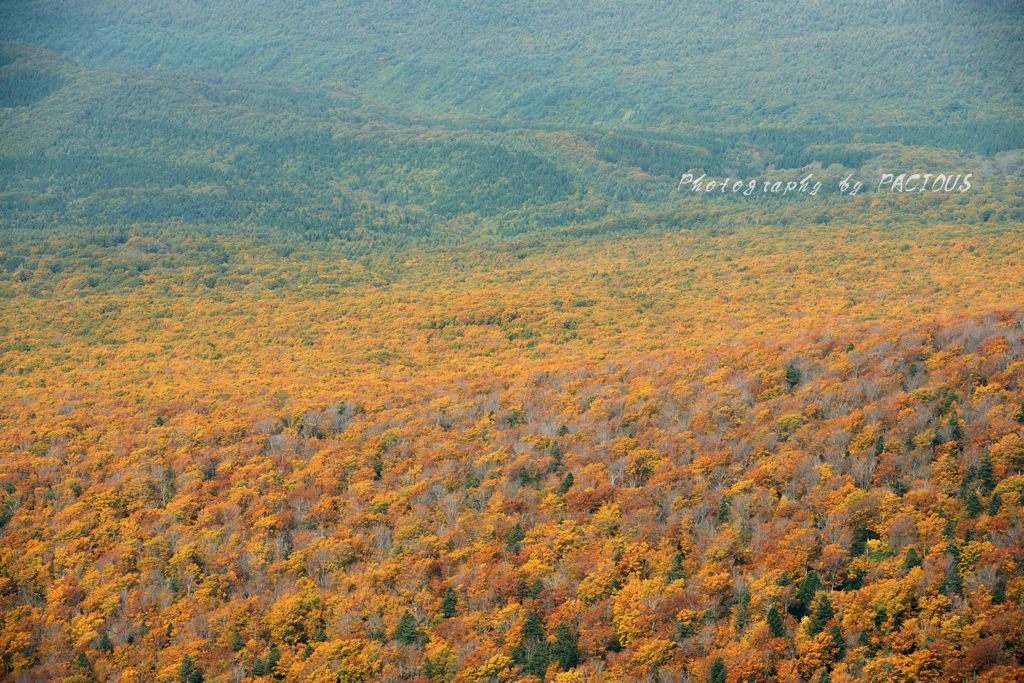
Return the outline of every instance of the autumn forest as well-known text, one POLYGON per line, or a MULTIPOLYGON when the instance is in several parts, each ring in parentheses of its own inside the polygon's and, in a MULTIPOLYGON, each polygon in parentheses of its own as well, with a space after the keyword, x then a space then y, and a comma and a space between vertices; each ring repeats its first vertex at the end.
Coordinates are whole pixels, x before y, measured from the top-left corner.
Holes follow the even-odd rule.
POLYGON ((772 2, 724 3, 707 15, 664 18, 664 3, 550 2, 312 3, 320 13, 274 0, 197 10, 193 3, 13 0, 1 10, 0 42, 0 680, 132 683, 398 683, 667 683, 1021 681, 1024 664, 1024 55, 1020 2, 803 2, 787 17, 772 2), (819 71, 828 35, 850 48, 829 72, 819 71), (903 191, 911 174, 971 184, 903 191), (662 41, 708 62, 670 56, 662 41))

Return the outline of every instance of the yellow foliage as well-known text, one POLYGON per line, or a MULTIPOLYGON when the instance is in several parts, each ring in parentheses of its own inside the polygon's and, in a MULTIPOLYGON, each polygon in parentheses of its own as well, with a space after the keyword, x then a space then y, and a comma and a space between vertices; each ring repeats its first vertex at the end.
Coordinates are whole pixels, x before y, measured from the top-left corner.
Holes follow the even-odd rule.
POLYGON ((361 642, 354 639, 334 639, 321 644, 317 648, 318 654, 328 661, 333 661, 357 655, 361 650, 361 642))
POLYGON ((310 588, 300 594, 291 594, 278 599, 274 604, 267 618, 268 625, 276 640, 292 645, 300 641, 305 635, 309 612, 318 602, 316 595, 310 588))
POLYGON ((665 584, 663 579, 643 579, 634 575, 614 598, 612 625, 621 644, 627 647, 653 634, 659 619, 656 615, 656 608, 663 598, 665 584))
POLYGON ((600 537, 612 538, 618 534, 621 520, 621 511, 618 503, 604 504, 594 515, 592 521, 592 525, 600 537))
MULTIPOLYGON (((235 251, 224 265, 225 277, 247 277, 245 295, 189 289, 194 269, 147 262, 153 281, 130 296, 114 290, 43 296, 36 283, 0 273, 4 319, 10 334, 2 349, 0 438, 7 468, 0 485, 1 555, 9 585, 0 641, 0 662, 14 679, 45 676, 22 669, 73 659, 79 646, 96 662, 97 677, 176 676, 181 652, 206 638, 223 646, 236 631, 249 643, 237 656, 248 663, 278 642, 289 680, 362 682, 418 675, 424 656, 460 681, 518 677, 510 658, 525 609, 541 612, 548 632, 560 622, 580 633, 581 672, 557 674, 567 683, 598 668, 587 660, 615 635, 626 649, 603 659, 608 682, 684 663, 665 636, 680 621, 703 633, 677 648, 694 678, 701 678, 716 650, 724 654, 733 678, 755 675, 753 661, 775 658, 762 618, 770 604, 791 603, 803 574, 813 566, 827 584, 860 574, 864 587, 834 595, 848 634, 867 628, 878 645, 864 675, 921 680, 954 661, 925 658, 926 638, 965 657, 974 620, 1009 646, 1015 622, 1003 618, 1024 586, 1002 540, 961 542, 959 571, 964 577, 1010 576, 1005 606, 942 595, 945 518, 958 514, 962 456, 942 446, 930 466, 934 402, 955 387, 972 422, 964 439, 968 454, 990 447, 1003 504, 1001 515, 956 520, 976 538, 1011 538, 1024 458, 1018 423, 1012 345, 988 342, 974 357, 934 351, 959 336, 1012 336, 1020 311, 1000 312, 984 296, 948 323, 935 317, 946 303, 968 301, 985 279, 1016 272, 973 256, 945 261, 925 312, 896 292, 917 291, 915 269, 884 300, 846 296, 864 282, 831 289, 830 279, 745 252, 749 281, 716 274, 709 259, 686 260, 697 238, 675 229, 670 237, 630 241, 639 258, 664 254, 649 277, 632 278, 624 258, 569 241, 570 254, 472 251, 485 265, 445 260, 459 280, 427 278, 420 252, 383 284, 387 260, 337 264, 304 251, 292 262, 261 255, 262 245, 235 251), (406 608, 427 616, 428 648, 380 643, 406 608), (904 492, 864 468, 868 457, 841 458, 849 437, 869 455, 880 435, 904 492), (745 633, 725 616, 703 632, 704 608, 732 598, 740 588, 752 594, 745 633), (111 655, 94 649, 100 633, 145 619, 150 631, 111 655), (907 392, 909 359, 919 366, 922 346, 931 354, 930 388, 907 392), (795 393, 779 385, 788 353, 813 369, 795 393), (718 289, 747 288, 726 303, 679 286, 692 275, 718 289), (901 546, 925 547, 923 567, 903 571, 901 546), (437 607, 448 585, 458 593, 458 615, 447 620, 437 607), (716 524, 712 513, 724 493, 734 501, 732 524, 716 524), (519 520, 529 537, 516 554, 502 534, 519 520), (865 530, 878 533, 859 557, 847 557, 854 538, 865 530), (804 301, 774 298, 776 272, 804 301), (336 640, 317 644, 310 636, 322 618, 336 640), (804 313, 797 331, 791 317, 765 313, 798 305, 804 313), (666 580, 678 552, 686 584, 666 580), (521 597, 540 578, 545 590, 537 604, 521 597), (561 450, 561 468, 545 468, 553 441, 561 450), (800 432, 801 443, 779 448, 774 437, 800 432), (165 581, 173 576, 183 587, 169 601, 165 581), (268 277, 290 284, 260 295, 268 277), (904 453, 903 440, 913 432, 919 452, 904 453), (443 315, 448 333, 421 324, 443 315), (882 316, 869 326, 832 322, 882 316), (306 293, 330 282, 334 296, 306 293), (877 630, 873 620, 884 609, 890 620, 877 630), (655 303, 637 317, 636 300, 655 303), (315 654, 299 662, 305 641, 315 654)), ((825 644, 801 634, 791 646, 813 681, 825 644)), ((208 679, 230 677, 220 647, 200 652, 208 679)), ((914 244, 914 259, 933 258, 947 248, 914 244)), ((901 250, 881 249, 876 257, 907 265, 901 250)), ((836 682, 859 674, 849 663, 833 671, 836 682)), ((990 234, 993 254, 1016 246, 990 234)), ((781 661, 778 678, 794 676, 794 662, 781 661)), ((32 278, 69 279, 43 267, 32 278)))
POLYGON ((471 680, 481 682, 508 680, 513 675, 512 668, 513 662, 511 658, 502 654, 496 654, 475 670, 471 680))
POLYGON ((775 424, 775 429, 784 440, 790 436, 792 432, 796 430, 804 421, 804 416, 799 414, 789 414, 778 419, 775 424))
POLYGON ((920 388, 913 391, 912 394, 913 398, 919 402, 924 403, 931 403, 937 400, 936 394, 925 388, 920 388))
POLYGON ((80 649, 84 648, 95 638, 99 636, 99 629, 103 624, 105 620, 101 613, 97 612, 79 614, 72 618, 71 623, 71 636, 72 640, 75 644, 75 649, 80 649))
POLYGON ((585 679, 582 674, 581 674, 575 670, 557 673, 554 678, 554 683, 584 683, 585 679))
POLYGON ((728 491, 728 495, 733 496, 751 491, 755 488, 756 484, 753 480, 747 479, 742 479, 732 486, 728 491))
POLYGON ((604 572, 588 574, 579 584, 577 588, 577 594, 580 599, 589 604, 596 602, 606 596, 612 581, 613 577, 610 573, 604 572))
POLYGON ((994 551, 994 546, 989 541, 973 541, 964 545, 960 551, 960 557, 958 567, 960 575, 965 578, 973 574, 977 566, 977 563, 983 553, 994 551))
POLYGON ((675 643, 669 640, 663 639, 652 639, 647 642, 636 650, 631 661, 632 665, 638 668, 644 668, 652 671, 663 665, 671 658, 675 643))
POLYGON ((1024 467, 1024 441, 1016 434, 1008 434, 991 448, 991 454, 993 458, 999 458, 1003 459, 1013 467, 1018 470, 1024 467))
POLYGON ((955 456, 947 452, 941 456, 934 468, 934 477, 948 495, 954 495, 961 484, 962 480, 962 474, 955 456))
POLYGON ((925 367, 929 373, 932 373, 948 364, 951 359, 956 355, 950 351, 937 351, 924 362, 925 367))

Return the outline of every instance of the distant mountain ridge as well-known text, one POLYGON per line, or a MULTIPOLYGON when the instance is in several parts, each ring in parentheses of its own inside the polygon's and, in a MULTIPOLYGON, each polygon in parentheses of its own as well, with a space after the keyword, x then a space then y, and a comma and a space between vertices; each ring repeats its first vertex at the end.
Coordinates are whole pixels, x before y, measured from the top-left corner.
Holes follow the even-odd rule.
POLYGON ((138 71, 205 72, 348 84, 396 106, 433 113, 456 112, 588 126, 633 125, 676 129, 712 125, 919 123, 990 116, 1022 117, 1024 96, 1020 89, 1024 66, 1024 2, 956 0, 785 2, 755 0, 695 8, 659 0, 624 3, 596 0, 516 2, 317 2, 298 4, 274 0, 220 3, 205 7, 186 2, 60 2, 56 0, 7 1, 0 39, 34 43, 91 66, 138 71))

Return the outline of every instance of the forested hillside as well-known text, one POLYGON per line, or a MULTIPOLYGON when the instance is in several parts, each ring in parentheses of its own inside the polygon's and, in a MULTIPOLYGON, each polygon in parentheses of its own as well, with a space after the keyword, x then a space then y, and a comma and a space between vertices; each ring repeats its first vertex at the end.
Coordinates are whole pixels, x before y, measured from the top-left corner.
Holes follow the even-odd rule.
POLYGON ((436 113, 451 111, 589 126, 637 125, 681 130, 694 125, 828 124, 869 125, 970 120, 980 115, 1021 118, 1024 93, 1020 89, 1024 64, 1024 4, 1019 0, 775 0, 723 1, 698 8, 660 0, 623 3, 606 0, 332 2, 220 2, 215 9, 196 2, 34 0, 8 0, 2 39, 36 44, 88 65, 136 71, 184 71, 346 83, 394 105, 436 113))
POLYGON ((20 682, 615 683, 1020 681, 1024 665, 1024 92, 1021 0, 756 0, 695 6, 654 1, 282 2, 7 0, 0 11, 0 679, 20 682))
POLYGON ((876 192, 882 173, 973 174, 972 190, 905 195, 892 205, 895 221, 913 220, 925 205, 971 206, 964 217, 998 224, 1021 219, 1019 147, 1024 146, 1024 121, 982 118, 940 125, 777 127, 672 133, 642 129, 596 130, 511 123, 466 116, 435 117, 389 108, 340 84, 311 89, 281 82, 129 74, 84 68, 36 47, 5 44, 0 79, 12 106, 1 113, 0 227, 19 245, 52 237, 88 238, 102 243, 110 237, 241 234, 277 244, 334 250, 352 258, 413 247, 492 243, 528 235, 540 239, 566 231, 574 234, 694 225, 719 209, 748 221, 775 220, 781 210, 811 221, 858 220, 853 197, 837 197, 843 178, 865 184, 863 193, 876 192), (819 196, 731 193, 678 192, 678 179, 688 171, 723 181, 786 183, 811 173, 825 185, 819 196))
POLYGON ((872 228, 769 225, 622 239, 591 238, 435 255, 416 251, 353 262, 302 249, 286 255, 240 240, 166 242, 134 238, 113 247, 52 242, 34 252, 4 284, 2 563, 3 635, 0 660, 13 680, 402 680, 438 681, 533 680, 1015 680, 1024 653, 1020 532, 1024 476, 1022 356, 1020 239, 980 223, 917 228, 914 244, 872 228))

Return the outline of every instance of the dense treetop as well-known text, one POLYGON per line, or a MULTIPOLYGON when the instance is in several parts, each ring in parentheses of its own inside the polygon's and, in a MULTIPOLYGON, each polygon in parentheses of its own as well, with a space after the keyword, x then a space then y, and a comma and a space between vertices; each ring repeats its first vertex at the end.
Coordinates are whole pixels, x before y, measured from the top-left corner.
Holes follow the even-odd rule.
POLYGON ((0 20, 0 291, 0 678, 21 681, 597 682, 634 681, 1017 681, 1024 666, 1024 383, 1024 179, 1020 0, 724 2, 702 7, 656 2, 163 2, 8 0, 0 20))
POLYGON ((1022 356, 1021 310, 1020 241, 980 224, 935 223, 910 242, 842 224, 806 237, 802 223, 526 244, 346 260, 324 252, 274 249, 234 238, 162 240, 135 237, 111 246, 54 241, 38 247, 3 283, 2 520, 3 665, 12 675, 85 680, 180 680, 184 669, 211 680, 540 680, 602 680, 737 676, 774 679, 884 680, 893 669, 913 678, 1011 680, 1021 658, 1022 356))

